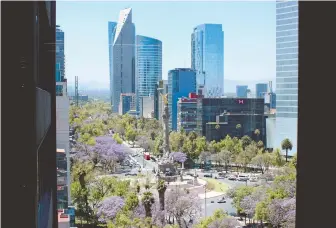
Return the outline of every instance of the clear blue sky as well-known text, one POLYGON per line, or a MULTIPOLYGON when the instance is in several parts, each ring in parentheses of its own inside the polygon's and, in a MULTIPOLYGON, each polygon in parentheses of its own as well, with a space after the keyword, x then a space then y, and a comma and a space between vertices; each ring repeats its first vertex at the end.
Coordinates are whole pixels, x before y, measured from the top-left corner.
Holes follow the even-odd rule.
POLYGON ((219 23, 223 25, 224 35, 224 79, 249 81, 254 80, 275 80, 276 33, 275 20, 275 2, 266 1, 252 2, 141 2, 68 2, 58 1, 57 6, 57 22, 65 33, 66 76, 70 84, 73 83, 75 75, 78 75, 81 82, 90 83, 98 83, 108 87, 109 79, 108 48, 108 21, 117 21, 121 9, 132 6, 133 14, 133 21, 136 27, 136 34, 157 38, 163 42, 163 78, 166 79, 168 70, 178 67, 190 67, 191 34, 194 27, 203 23, 219 23))

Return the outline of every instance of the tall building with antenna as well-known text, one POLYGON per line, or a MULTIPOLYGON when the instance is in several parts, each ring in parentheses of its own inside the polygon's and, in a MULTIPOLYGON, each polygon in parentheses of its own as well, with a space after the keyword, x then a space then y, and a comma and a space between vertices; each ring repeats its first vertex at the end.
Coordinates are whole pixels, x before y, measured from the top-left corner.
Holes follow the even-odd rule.
POLYGON ((120 98, 120 93, 135 93, 135 26, 132 22, 132 8, 127 8, 120 11, 118 23, 113 22, 109 22, 108 27, 109 44, 110 74, 110 88, 112 108, 112 112, 117 113, 119 108, 120 98))

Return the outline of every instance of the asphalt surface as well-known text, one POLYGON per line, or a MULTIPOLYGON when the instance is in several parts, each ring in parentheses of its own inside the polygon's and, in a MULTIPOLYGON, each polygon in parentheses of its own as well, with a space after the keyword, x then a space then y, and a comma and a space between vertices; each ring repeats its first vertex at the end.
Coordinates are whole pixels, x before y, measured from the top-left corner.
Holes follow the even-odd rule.
POLYGON ((229 214, 232 213, 236 213, 236 209, 233 207, 231 203, 233 201, 230 199, 226 199, 226 203, 216 203, 224 196, 219 196, 214 198, 204 199, 200 200, 200 201, 202 208, 201 216, 204 217, 205 214, 205 212, 207 217, 213 215, 213 214, 217 209, 221 209, 229 214), (206 205, 206 210, 204 209, 204 205, 206 205), (213 201, 213 203, 210 202, 213 201))

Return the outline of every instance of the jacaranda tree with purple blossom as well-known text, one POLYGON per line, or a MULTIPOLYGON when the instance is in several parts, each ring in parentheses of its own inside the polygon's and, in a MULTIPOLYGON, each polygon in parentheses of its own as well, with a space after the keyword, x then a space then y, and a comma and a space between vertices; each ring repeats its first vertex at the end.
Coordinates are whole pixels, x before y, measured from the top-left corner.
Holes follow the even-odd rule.
POLYGON ((171 156, 175 162, 184 163, 187 159, 187 155, 185 153, 181 152, 173 152, 172 151, 171 156))
POLYGON ((125 203, 123 198, 118 196, 112 196, 105 199, 98 205, 97 209, 97 213, 98 221, 105 223, 114 219, 119 211, 124 207, 125 203))
POLYGON ((294 198, 287 198, 283 199, 274 199, 268 207, 269 213, 268 217, 270 222, 273 226, 277 228, 280 227, 295 227, 295 217, 296 203, 296 199, 294 198))

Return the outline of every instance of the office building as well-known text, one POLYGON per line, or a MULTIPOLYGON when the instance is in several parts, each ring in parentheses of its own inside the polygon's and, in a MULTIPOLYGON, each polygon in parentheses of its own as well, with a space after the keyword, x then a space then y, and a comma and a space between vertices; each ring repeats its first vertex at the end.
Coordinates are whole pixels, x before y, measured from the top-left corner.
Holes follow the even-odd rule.
POLYGON ((51 45, 56 43, 56 1, 51 1, 24 1, 20 2, 1 2, 1 9, 1 40, 2 44, 1 49, 2 58, 1 69, 1 79, 3 94, 14 95, 3 99, 1 104, 2 112, 2 148, 13 148, 13 150, 1 154, 2 170, 6 170, 9 174, 3 173, 1 183, 2 196, 1 201, 2 208, 1 227, 58 227, 57 208, 56 151, 56 94, 55 90, 56 68, 56 45, 51 45), (13 172, 13 161, 18 170, 13 172))
POLYGON ((257 84, 256 85, 256 98, 264 98, 265 93, 269 92, 268 89, 269 85, 266 83, 259 83, 257 84))
POLYGON ((189 93, 193 93, 196 92, 196 74, 194 70, 187 68, 175 68, 177 69, 170 70, 168 73, 168 104, 170 117, 169 120, 169 126, 171 130, 177 130, 177 103, 179 98, 183 97, 187 97, 189 93))
POLYGON ((129 112, 129 111, 133 111, 136 110, 136 95, 133 93, 123 93, 121 94, 120 95, 119 111, 119 115, 123 115, 129 112))
MULTIPOLYGON (((254 134, 253 133, 255 129, 259 129, 261 132, 261 138, 265 133, 262 127, 258 128, 260 123, 256 123, 259 121, 257 115, 262 116, 264 113, 264 99, 248 98, 243 99, 237 98, 205 98, 197 100, 197 132, 201 135, 206 136, 206 131, 207 123, 218 122, 216 118, 221 115, 228 116, 229 120, 238 123, 240 117, 241 122, 240 135, 249 135, 254 138, 254 134)), ((221 119, 219 122, 226 122, 221 119)))
MULTIPOLYGON (((66 172, 67 178, 67 186, 70 186, 70 153, 69 130, 69 117, 70 101, 67 95, 67 80, 65 79, 61 82, 56 82, 56 87, 61 88, 56 91, 56 140, 57 148, 64 150, 67 159, 67 163, 68 163, 66 172)), ((71 188, 67 187, 67 198, 71 206, 70 189, 71 188)))
POLYGON ((130 7, 126 9, 120 11, 118 23, 109 22, 108 27, 109 44, 109 48, 110 82, 110 87, 112 108, 112 112, 118 113, 119 109, 120 95, 122 93, 135 93, 135 26, 132 22, 132 11, 130 7))
POLYGON ((248 96, 248 91, 249 93, 248 86, 242 85, 237 85, 236 88, 236 94, 237 98, 247 98, 248 96))
POLYGON ((205 97, 220 97, 224 95, 224 33, 221 24, 202 24, 195 27, 193 32, 191 36, 191 68, 196 72, 197 84, 197 88, 203 86, 205 91, 204 92, 205 97))
POLYGON ((277 1, 276 4, 276 111, 276 139, 275 146, 279 148, 281 147, 281 141, 288 137, 292 142, 293 148, 288 154, 293 155, 297 150, 297 129, 298 107, 298 9, 299 1, 277 1))
POLYGON ((218 142, 223 139, 228 135, 231 137, 241 137, 247 135, 256 141, 262 140, 265 144, 265 137, 264 139, 266 129, 265 126, 265 117, 263 112, 255 113, 243 113, 239 112, 225 112, 220 115, 216 116, 216 122, 207 122, 206 125, 206 133, 205 131, 206 140, 210 142, 214 140, 218 142), (253 133, 256 129, 260 129, 260 134, 261 135, 257 136, 253 133), (238 124, 242 125, 242 129, 236 129, 238 124))
POLYGON ((154 118, 154 96, 149 96, 145 97, 140 97, 140 110, 139 114, 141 117, 148 118, 154 118))
POLYGON ((192 131, 196 131, 197 125, 197 99, 199 98, 197 94, 195 93, 190 93, 188 97, 185 97, 179 98, 178 102, 177 117, 177 131, 181 131, 181 129, 183 129, 188 133, 192 131))
POLYGON ((154 96, 154 95, 158 81, 162 79, 162 41, 149 37, 138 35, 136 37, 136 89, 138 108, 139 110, 139 100, 142 97, 154 96))
POLYGON ((64 33, 61 29, 59 25, 56 25, 56 82, 58 82, 62 81, 65 77, 65 63, 64 44, 64 33))

